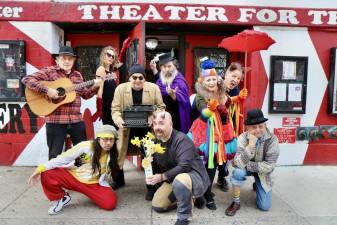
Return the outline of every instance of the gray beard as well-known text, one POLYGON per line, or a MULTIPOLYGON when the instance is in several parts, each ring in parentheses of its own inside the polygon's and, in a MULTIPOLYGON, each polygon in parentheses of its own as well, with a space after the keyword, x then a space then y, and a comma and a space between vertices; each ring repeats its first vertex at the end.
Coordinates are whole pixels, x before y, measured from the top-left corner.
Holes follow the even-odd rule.
POLYGON ((161 70, 160 73, 160 79, 163 84, 164 85, 166 86, 171 85, 178 73, 178 72, 176 69, 170 77, 165 76, 165 75, 161 70))

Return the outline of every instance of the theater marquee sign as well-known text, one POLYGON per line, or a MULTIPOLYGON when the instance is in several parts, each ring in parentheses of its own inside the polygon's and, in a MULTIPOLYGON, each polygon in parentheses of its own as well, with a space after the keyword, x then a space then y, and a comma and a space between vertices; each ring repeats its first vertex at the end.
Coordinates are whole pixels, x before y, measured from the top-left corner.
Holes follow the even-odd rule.
POLYGON ((83 3, 65 3, 45 2, 41 3, 31 2, 6 2, 0 1, 0 20, 42 21, 63 22, 120 22, 139 21, 141 20, 153 22, 197 23, 203 22, 207 23, 240 24, 267 25, 302 26, 337 26, 337 11, 333 9, 317 9, 295 8, 257 7, 227 6, 174 4, 146 4, 114 3, 85 4, 83 3))

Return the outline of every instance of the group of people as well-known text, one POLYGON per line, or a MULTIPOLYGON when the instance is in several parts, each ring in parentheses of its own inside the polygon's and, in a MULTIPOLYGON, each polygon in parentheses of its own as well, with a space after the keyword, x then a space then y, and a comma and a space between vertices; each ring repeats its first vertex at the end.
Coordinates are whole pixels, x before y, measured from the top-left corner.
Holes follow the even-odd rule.
MULTIPOLYGON (((217 74, 214 61, 202 58, 200 75, 195 85, 196 95, 191 105, 188 85, 183 75, 178 71, 177 60, 169 53, 159 55, 157 60, 151 62, 151 68, 156 78, 156 83, 146 82, 145 68, 138 64, 132 66, 128 71, 129 81, 117 85, 117 72, 122 64, 115 49, 109 46, 102 49, 100 63, 92 87, 83 88, 76 92, 76 101, 62 105, 46 118, 46 130, 49 153, 49 161, 38 166, 28 181, 33 184, 41 174, 41 183, 45 194, 52 204, 48 211, 49 214, 56 214, 72 200, 67 190, 82 192, 103 209, 110 210, 116 207, 117 199, 114 191, 125 185, 123 168, 130 140, 136 136, 141 137, 149 131, 154 132, 155 142, 166 148, 163 154, 154 153, 152 165, 154 175, 146 177, 147 192, 145 199, 152 201, 152 206, 155 211, 162 212, 177 208, 177 224, 188 224, 191 217, 193 204, 200 209, 206 207, 211 210, 216 210, 212 185, 218 168, 218 183, 222 190, 228 191, 228 184, 225 178, 228 174, 228 161, 232 160, 233 170, 231 178, 233 202, 225 211, 226 215, 233 216, 240 207, 240 188, 248 176, 254 176, 255 180, 254 187, 256 191, 257 207, 262 210, 269 210, 271 203, 271 193, 272 181, 270 175, 273 171, 279 154, 278 140, 266 127, 266 119, 260 109, 248 110, 244 123, 246 131, 242 132, 240 120, 240 106, 248 94, 247 89, 240 90, 238 86, 243 76, 243 69, 239 63, 231 63, 222 78, 217 74), (148 117, 149 128, 124 128, 123 109, 133 105, 153 105, 157 110, 148 117), (97 111, 93 116, 93 120, 102 119, 103 126, 95 132, 95 140, 87 141, 85 133, 85 126, 80 112, 81 98, 88 99, 96 94, 97 111), (73 144, 71 149, 63 152, 65 139, 69 133, 73 144)), ((45 85, 44 81, 52 81, 62 78, 68 78, 75 84, 83 83, 83 76, 73 68, 76 57, 72 47, 62 46, 56 58, 56 66, 47 67, 31 75, 25 77, 22 81, 27 87, 52 99, 63 98, 57 90, 45 85)))

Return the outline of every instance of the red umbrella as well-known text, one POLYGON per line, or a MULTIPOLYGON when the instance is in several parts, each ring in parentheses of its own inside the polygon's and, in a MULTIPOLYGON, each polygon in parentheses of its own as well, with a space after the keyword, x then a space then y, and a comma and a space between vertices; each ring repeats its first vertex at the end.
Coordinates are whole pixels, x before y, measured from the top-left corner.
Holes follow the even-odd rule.
MULTIPOLYGON (((245 76, 243 77, 246 77, 247 54, 248 53, 260 50, 265 50, 269 48, 269 46, 275 43, 275 41, 265 33, 263 32, 252 30, 245 30, 233 36, 226 38, 224 38, 218 46, 226 49, 231 52, 245 52, 245 76)), ((244 87, 246 87, 246 78, 244 81, 244 87)))

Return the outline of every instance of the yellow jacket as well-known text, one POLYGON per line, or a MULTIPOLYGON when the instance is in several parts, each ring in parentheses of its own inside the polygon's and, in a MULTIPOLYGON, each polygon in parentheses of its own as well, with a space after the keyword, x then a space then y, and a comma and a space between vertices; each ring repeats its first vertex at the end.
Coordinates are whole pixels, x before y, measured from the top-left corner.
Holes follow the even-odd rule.
POLYGON ((108 170, 109 153, 102 150, 102 154, 100 158, 101 171, 101 177, 98 176, 99 174, 97 170, 93 175, 92 165, 92 161, 94 150, 92 141, 83 141, 72 148, 64 152, 57 157, 52 159, 41 165, 38 167, 42 167, 44 171, 53 169, 59 167, 63 167, 69 170, 70 173, 78 180, 83 183, 91 184, 98 183, 103 186, 109 186, 104 180, 106 174, 108 170), (81 158, 82 165, 78 167, 74 166, 75 159, 79 157, 81 158))

